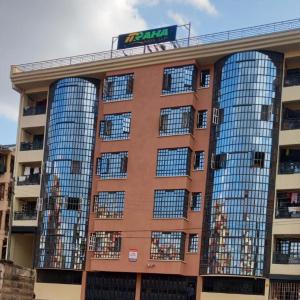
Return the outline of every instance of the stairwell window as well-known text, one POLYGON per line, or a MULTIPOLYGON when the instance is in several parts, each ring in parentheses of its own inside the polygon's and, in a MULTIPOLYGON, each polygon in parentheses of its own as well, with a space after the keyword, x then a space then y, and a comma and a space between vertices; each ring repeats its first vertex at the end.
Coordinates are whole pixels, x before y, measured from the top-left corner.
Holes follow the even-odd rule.
POLYGON ((272 117, 272 105, 262 105, 261 108, 261 120, 264 121, 270 121, 272 117))
POLYGON ((264 168, 265 158, 265 153, 263 152, 253 152, 252 157, 252 167, 259 168, 264 168))
POLYGON ((222 169, 226 168, 227 155, 226 153, 222 153, 220 154, 216 154, 218 155, 212 154, 211 164, 211 168, 214 169, 222 169))

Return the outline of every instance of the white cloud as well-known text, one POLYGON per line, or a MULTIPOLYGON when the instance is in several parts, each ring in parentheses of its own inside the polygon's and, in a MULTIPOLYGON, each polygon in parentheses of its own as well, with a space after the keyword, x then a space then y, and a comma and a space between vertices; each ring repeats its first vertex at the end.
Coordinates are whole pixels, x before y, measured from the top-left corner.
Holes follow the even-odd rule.
POLYGON ((217 9, 216 8, 213 3, 209 0, 164 0, 171 4, 180 3, 187 5, 191 5, 197 9, 198 9, 207 13, 211 15, 217 15, 218 13, 217 9))
POLYGON ((185 0, 183 1, 189 3, 197 8, 206 12, 209 14, 214 15, 218 14, 216 7, 209 1, 211 0, 185 0))
POLYGON ((169 10, 168 13, 169 18, 173 20, 176 24, 180 25, 187 24, 189 22, 186 18, 186 17, 181 14, 178 13, 171 10, 169 10))
MULTIPOLYGON (((138 6, 146 0, 53 0, 49 1, 31 0, 22 1, 16 0, 0 1, 0 29, 0 45, 0 117, 8 118, 15 121, 17 119, 19 95, 11 89, 11 84, 9 79, 10 65, 86 53, 101 51, 109 49, 111 45, 111 37, 121 33, 146 29, 146 22, 139 13, 138 6)), ((151 0, 149 4, 155 4, 157 0, 151 0)))

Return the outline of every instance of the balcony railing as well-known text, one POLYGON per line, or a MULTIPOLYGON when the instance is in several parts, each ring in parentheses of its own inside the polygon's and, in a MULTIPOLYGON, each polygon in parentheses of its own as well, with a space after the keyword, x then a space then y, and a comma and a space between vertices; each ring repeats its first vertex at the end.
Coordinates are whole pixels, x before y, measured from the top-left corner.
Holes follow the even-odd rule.
POLYGON ((300 161, 298 162, 281 162, 279 166, 279 173, 282 174, 291 174, 300 173, 300 161))
POLYGON ((46 112, 46 105, 43 106, 31 107, 24 108, 23 112, 23 116, 29 116, 34 115, 45 114, 46 112))
POLYGON ((26 142, 21 142, 20 147, 20 151, 26 151, 35 150, 39 150, 43 149, 43 142, 32 142, 34 143, 26 142))
MULTIPOLYGON (((288 31, 300 29, 300 19, 294 19, 285 21, 251 27, 228 31, 192 37, 183 39, 179 39, 175 41, 163 43, 164 46, 162 51, 174 50, 174 48, 183 48, 200 45, 211 44, 228 41, 247 38, 288 31)), ((125 57, 137 55, 142 55, 146 53, 150 54, 157 51, 155 50, 151 50, 151 47, 145 46, 142 46, 133 48, 117 50, 112 50, 89 54, 75 56, 56 59, 12 66, 12 73, 26 72, 31 71, 78 64, 104 60, 115 58, 125 57)))
POLYGON ((29 175, 19 176, 18 178, 17 185, 39 185, 40 183, 40 174, 31 174, 33 175, 29 175))
POLYGON ((287 75, 286 76, 284 80, 284 86, 287 87, 300 85, 300 71, 299 69, 299 73, 295 74, 287 75))
POLYGON ((36 220, 37 218, 37 211, 32 211, 28 210, 30 211, 15 211, 14 214, 14 220, 36 220))
POLYGON ((278 264, 300 264, 300 253, 294 254, 284 254, 280 252, 275 252, 273 256, 273 263, 278 264))
POLYGON ((300 119, 283 119, 282 124, 282 130, 287 130, 300 129, 300 119))

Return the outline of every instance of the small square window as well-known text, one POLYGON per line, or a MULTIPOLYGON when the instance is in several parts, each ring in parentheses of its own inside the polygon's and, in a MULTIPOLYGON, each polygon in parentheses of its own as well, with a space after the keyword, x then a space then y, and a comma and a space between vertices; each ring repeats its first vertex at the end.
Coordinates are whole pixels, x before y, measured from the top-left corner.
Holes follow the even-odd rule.
POLYGON ((272 116, 272 105, 262 105, 261 108, 261 120, 264 121, 270 121, 272 116))
POLYGON ((194 170, 204 170, 204 160, 205 154, 204 156, 204 151, 196 151, 195 153, 194 166, 194 170))
POLYGON ((252 167, 260 168, 264 168, 265 154, 264 152, 254 152, 253 155, 252 167))
POLYGON ((79 161, 72 161, 71 164, 71 173, 74 174, 80 174, 81 172, 81 162, 79 161))
POLYGON ((222 153, 217 155, 213 154, 212 155, 212 159, 211 163, 212 169, 222 169, 226 168, 227 155, 226 153, 222 153))
POLYGON ((188 252, 193 253, 197 253, 198 251, 198 234, 189 234, 189 235, 188 252))
POLYGON ((207 126, 207 112, 206 110, 204 111, 198 111, 197 116, 197 128, 202 129, 206 128, 207 126))
POLYGON ((205 88, 209 87, 210 81, 210 70, 203 70, 202 72, 201 70, 200 77, 200 87, 205 88))
POLYGON ((67 209, 70 210, 74 210, 78 211, 79 209, 80 203, 80 199, 78 198, 72 197, 68 197, 67 202, 67 209))

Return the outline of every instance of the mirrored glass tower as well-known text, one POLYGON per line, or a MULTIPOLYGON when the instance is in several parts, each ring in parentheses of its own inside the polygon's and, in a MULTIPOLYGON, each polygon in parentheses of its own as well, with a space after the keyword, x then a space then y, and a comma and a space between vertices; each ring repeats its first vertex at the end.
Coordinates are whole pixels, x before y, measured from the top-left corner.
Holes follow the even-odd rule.
POLYGON ((213 121, 214 125, 211 141, 211 170, 209 176, 206 216, 207 220, 204 234, 206 238, 203 244, 202 260, 203 258, 202 270, 203 274, 215 274, 249 276, 263 276, 266 270, 269 259, 266 255, 270 245, 271 224, 275 171, 278 134, 278 127, 282 62, 282 54, 254 51, 233 54, 215 63, 215 75, 213 121))
POLYGON ((36 260, 37 268, 69 269, 82 270, 85 260, 89 204, 92 179, 92 159, 95 137, 95 121, 98 104, 98 81, 82 78, 65 78, 54 83, 51 87, 49 103, 48 124, 45 148, 43 180, 42 184, 43 206, 39 222, 39 242, 36 260))

